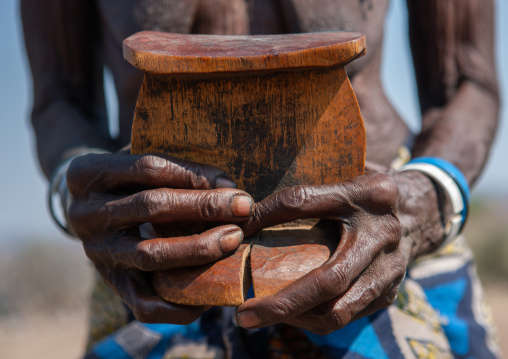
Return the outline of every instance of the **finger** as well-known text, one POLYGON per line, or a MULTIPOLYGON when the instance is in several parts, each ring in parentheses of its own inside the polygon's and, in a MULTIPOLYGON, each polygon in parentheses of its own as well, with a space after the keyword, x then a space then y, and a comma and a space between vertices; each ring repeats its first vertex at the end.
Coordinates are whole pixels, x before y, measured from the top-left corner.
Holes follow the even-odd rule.
POLYGON ((117 240, 108 248, 114 261, 120 263, 129 268, 135 268, 145 271, 153 271, 185 267, 189 267, 207 264, 217 260, 237 249, 243 240, 243 234, 240 228, 234 225, 227 225, 209 230, 201 234, 183 237, 165 238, 159 238, 147 240, 139 240, 139 238, 127 238, 121 241, 117 240))
POLYGON ((146 323, 167 323, 185 325, 190 324, 209 308, 197 306, 188 306, 173 304, 165 301, 155 294, 150 284, 150 276, 137 270, 131 270, 121 274, 116 274, 113 279, 113 285, 118 294, 132 311, 137 320, 146 323))
POLYGON ((246 236, 250 236, 262 229, 299 219, 312 218, 346 218, 353 219, 360 210, 366 210, 374 214, 381 214, 394 211, 398 195, 396 185, 389 175, 378 174, 367 176, 360 176, 352 180, 336 184, 316 186, 296 186, 283 189, 257 203, 254 207, 252 217, 241 226, 246 236))
POLYGON ((407 267, 405 264, 403 256, 396 252, 394 252, 387 257, 380 257, 377 261, 377 265, 367 274, 361 277, 343 297, 337 299, 333 305, 333 311, 342 324, 344 326, 353 321, 372 314, 377 311, 386 308, 394 303, 397 297, 400 284, 404 280, 407 267))
MULTIPOLYGON (((253 201, 249 195, 242 191, 230 189, 219 189, 203 191, 197 190, 167 189, 163 188, 143 191, 139 193, 110 201, 103 206, 101 212, 106 214, 111 221, 111 225, 116 226, 139 224, 146 222, 155 223, 187 222, 194 221, 235 222, 245 221, 252 211, 253 201)), ((90 206, 90 212, 95 210, 90 206)))
POLYGON ((136 155, 116 154, 99 155, 91 154, 76 158, 71 163, 67 172, 67 180, 70 193, 76 196, 82 193, 87 193, 94 189, 123 191, 163 187, 193 189, 230 188, 236 188, 236 185, 225 172, 217 168, 202 164, 185 161, 161 154, 136 155))
POLYGON ((367 268, 374 258, 384 247, 383 241, 375 241, 362 233, 358 234, 344 226, 343 236, 334 254, 325 264, 302 277, 277 293, 273 295, 261 298, 254 298, 247 301, 238 308, 237 320, 240 326, 247 328, 255 328, 287 321, 296 316, 345 293, 355 279, 367 268))
POLYGON ((401 264, 397 264, 396 260, 383 256, 376 258, 368 270, 364 271, 358 279, 354 281, 344 294, 287 321, 284 323, 322 335, 326 335, 345 326, 351 322, 374 313, 379 310, 383 309, 394 303, 396 298, 399 286, 404 277, 405 270, 405 266, 401 264))
POLYGON ((325 218, 332 214, 338 214, 338 211, 344 212, 346 199, 339 185, 326 185, 317 187, 307 186, 296 186, 283 189, 264 199, 255 205, 251 219, 245 223, 245 227, 255 231, 283 223, 290 222, 297 219, 312 218, 325 218))

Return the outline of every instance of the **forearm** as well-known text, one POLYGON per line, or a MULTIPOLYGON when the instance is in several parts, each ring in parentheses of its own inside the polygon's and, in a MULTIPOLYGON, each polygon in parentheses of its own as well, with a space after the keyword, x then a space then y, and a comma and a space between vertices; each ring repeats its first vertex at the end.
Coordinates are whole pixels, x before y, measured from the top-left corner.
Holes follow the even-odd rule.
MULTIPOLYGON (((465 176, 470 185, 474 184, 486 162, 497 127, 498 119, 498 104, 497 97, 472 83, 464 82, 457 90, 456 94, 444 108, 428 110, 424 115, 422 132, 417 138, 413 151, 414 157, 427 156, 443 158, 458 167, 465 176)), ((399 173, 395 175, 401 192, 401 219, 402 237, 409 237, 413 242, 412 258, 434 251, 442 242, 445 236, 445 228, 453 213, 449 196, 440 185, 427 178, 425 174, 412 171, 408 173, 399 173)))
POLYGON ((58 166, 68 158, 71 157, 86 148, 98 148, 111 151, 116 150, 116 145, 109 134, 107 126, 107 121, 104 109, 95 110, 96 113, 87 116, 86 112, 78 108, 74 105, 63 100, 56 100, 49 104, 43 111, 35 112, 32 116, 32 121, 36 139, 38 156, 41 167, 47 178, 50 178, 58 166))
MULTIPOLYGON (((424 115, 422 130, 416 141, 413 151, 413 157, 427 156, 442 158, 455 165, 464 174, 471 187, 480 174, 486 162, 497 126, 498 104, 496 98, 474 84, 465 82, 460 86, 455 95, 446 106, 440 109, 428 110, 424 115)), ((445 237, 445 228, 453 213, 449 195, 439 184, 431 180, 423 173, 412 171, 395 174, 399 188, 401 192, 400 216, 402 232, 402 237, 408 237, 413 241, 412 258, 434 251, 442 243, 445 237)))
POLYGON ((73 154, 73 150, 82 146, 111 149, 112 142, 108 132, 108 128, 103 91, 103 67, 100 36, 100 19, 93 2, 82 0, 68 2, 64 0, 50 0, 43 2, 35 0, 21 0, 20 4, 26 49, 33 80, 33 99, 32 120, 40 163, 45 175, 49 178, 60 163, 73 154))
POLYGON ((416 141, 413 151, 415 156, 429 155, 443 158, 456 165, 464 174, 470 185, 474 184, 486 162, 497 126, 499 104, 497 78, 494 57, 494 16, 495 12, 493 0, 412 0, 407 2, 411 45, 422 113, 422 130, 416 141))
POLYGON ((423 114, 423 124, 421 133, 417 137, 413 151, 414 157, 425 156, 434 156, 442 158, 456 165, 463 173, 471 186, 475 183, 486 163, 497 128, 498 120, 499 102, 496 95, 469 81, 465 81, 460 86, 455 95, 445 107, 437 109, 430 109, 423 114))
MULTIPOLYGON (((422 114, 422 129, 416 140, 412 150, 413 157, 428 156, 441 158, 455 165, 464 175, 470 186, 474 185, 486 163, 496 131, 498 120, 499 102, 494 55, 494 0, 407 0, 411 46, 422 114)), ((417 255, 426 253, 445 239, 444 229, 453 211, 448 193, 437 183, 426 179, 434 186, 434 195, 422 181, 426 174, 410 171, 396 175, 407 180, 409 173, 420 176, 421 180, 413 179, 414 183, 413 189, 406 191, 402 198, 407 197, 401 207, 410 209, 407 213, 418 213, 416 223, 406 222, 408 232, 422 234, 415 236, 413 252, 417 255), (442 223, 440 232, 427 230, 434 227, 437 219, 442 223), (419 191, 425 194, 419 202, 411 199, 419 191), (438 213, 439 217, 433 216, 432 212, 438 213)))

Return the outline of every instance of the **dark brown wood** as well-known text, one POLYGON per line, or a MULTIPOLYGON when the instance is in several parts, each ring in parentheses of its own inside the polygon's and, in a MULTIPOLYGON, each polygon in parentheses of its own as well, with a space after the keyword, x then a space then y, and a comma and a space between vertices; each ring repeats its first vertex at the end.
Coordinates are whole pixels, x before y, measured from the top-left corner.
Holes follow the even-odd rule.
MULTIPOLYGON (((344 64, 365 53, 365 38, 358 34, 335 32, 289 35, 220 37, 216 36, 163 34, 149 32, 136 34, 124 42, 124 52, 126 59, 146 73, 135 112, 132 134, 132 154, 165 153, 186 160, 213 165, 226 171, 241 189, 250 193, 257 202, 279 189, 298 184, 322 184, 335 183, 363 174, 366 146, 365 130, 357 101, 344 68, 344 64)), ((214 285, 210 284, 210 294, 203 294, 205 273, 197 279, 195 270, 189 270, 185 285, 180 281, 176 286, 170 281, 177 277, 170 272, 155 276, 154 286, 160 295, 173 302, 198 305, 194 297, 213 298, 213 302, 200 303, 204 305, 238 305, 237 297, 231 302, 218 300, 214 285)), ((158 225, 159 234, 169 237, 203 231, 203 226, 191 224, 186 228, 158 225)), ((221 282, 240 285, 226 277, 232 274, 229 264, 222 270, 218 264, 214 272, 221 282)), ((301 230, 297 238, 308 236, 308 240, 316 240, 316 232, 301 230)), ((290 234, 278 233, 277 238, 289 238, 290 234)), ((261 234, 270 244, 268 232, 261 234)), ((231 296, 224 291, 224 298, 231 300, 231 296)), ((237 293, 242 292, 237 288, 227 289, 237 293)))

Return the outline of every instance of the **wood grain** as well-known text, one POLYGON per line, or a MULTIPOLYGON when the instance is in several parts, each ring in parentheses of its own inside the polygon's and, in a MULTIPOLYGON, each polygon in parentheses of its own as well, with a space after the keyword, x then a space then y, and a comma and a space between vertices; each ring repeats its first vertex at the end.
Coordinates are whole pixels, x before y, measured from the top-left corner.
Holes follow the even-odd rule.
POLYGON ((172 303, 179 304, 202 306, 238 306, 243 303, 251 286, 249 268, 248 259, 249 261, 250 243, 243 243, 235 253, 221 260, 209 265, 155 272, 153 276, 153 285, 157 294, 164 299, 172 303))
POLYGON ((261 297, 274 294, 327 261, 335 250, 339 242, 340 232, 315 227, 311 229, 266 230, 261 233, 259 240, 254 243, 251 253, 251 271, 255 297, 261 297))
POLYGON ((124 58, 134 66, 146 73, 157 74, 204 74, 230 72, 261 71, 286 69, 326 67, 344 65, 365 53, 366 40, 364 35, 338 31, 300 34, 243 36, 198 35, 173 34, 145 31, 133 35, 124 41, 124 58))
MULTIPOLYGON (((223 37, 146 33, 137 34, 124 41, 125 55, 128 61, 146 73, 136 106, 132 134, 132 154, 165 153, 185 160, 212 165, 225 170, 242 190, 247 191, 257 202, 279 189, 298 184, 326 184, 339 182, 363 174, 365 162, 366 141, 365 130, 357 101, 344 67, 345 63, 364 53, 365 38, 358 34, 326 32, 317 34, 239 37, 223 37)), ((289 231, 262 231, 263 245, 255 245, 252 256, 256 295, 270 295, 325 262, 333 245, 328 234, 316 229, 289 231)), ((208 266, 156 273, 154 277, 154 289, 164 298, 174 303, 196 305, 237 305, 242 304, 245 263, 233 256, 208 266)), ((155 226, 160 235, 170 237, 203 232, 206 228, 198 223, 155 226)))
POLYGON ((181 159, 213 165, 226 171, 240 188, 250 193, 256 200, 260 200, 279 188, 297 184, 319 184, 334 183, 362 174, 365 160, 365 131, 356 99, 344 69, 339 67, 315 70, 266 73, 248 76, 244 74, 217 78, 177 78, 170 76, 146 75, 135 111, 132 140, 132 150, 133 154, 150 153, 168 153, 181 159))

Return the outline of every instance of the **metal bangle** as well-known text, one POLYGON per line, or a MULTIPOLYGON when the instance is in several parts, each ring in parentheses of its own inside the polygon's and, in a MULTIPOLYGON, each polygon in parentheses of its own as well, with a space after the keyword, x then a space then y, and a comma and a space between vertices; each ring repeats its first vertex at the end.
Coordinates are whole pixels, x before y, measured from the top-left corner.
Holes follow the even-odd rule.
POLYGON ((56 214, 54 204, 55 200, 54 195, 58 195, 60 198, 60 204, 62 204, 64 197, 67 200, 71 200, 70 195, 67 188, 66 181, 66 172, 71 162, 76 156, 75 156, 60 165, 51 179, 47 196, 47 202, 50 214, 56 224, 65 232, 69 235, 74 236, 68 227, 67 218, 67 213, 68 207, 62 206, 62 210, 65 218, 61 218, 56 214))
POLYGON ((55 223, 66 233, 71 236, 75 236, 70 229, 68 225, 67 214, 69 208, 72 201, 72 196, 68 190, 66 179, 66 173, 72 161, 78 157, 89 154, 106 154, 110 152, 101 149, 93 148, 88 148, 69 158, 58 167, 51 178, 47 195, 47 203, 50 214, 55 223), (60 219, 55 210, 55 196, 58 196, 61 208, 64 217, 60 219))

